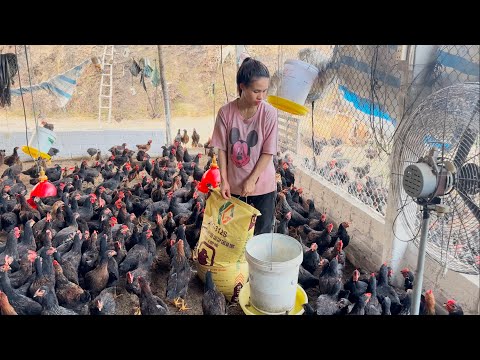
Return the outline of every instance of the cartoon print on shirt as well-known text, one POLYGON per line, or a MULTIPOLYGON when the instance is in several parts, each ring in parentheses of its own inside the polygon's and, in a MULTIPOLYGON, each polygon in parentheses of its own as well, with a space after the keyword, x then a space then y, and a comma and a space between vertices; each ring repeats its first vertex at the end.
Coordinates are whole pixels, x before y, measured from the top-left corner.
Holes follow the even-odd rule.
POLYGON ((244 166, 249 163, 250 159, 250 148, 255 146, 258 141, 258 136, 257 131, 253 130, 248 133, 246 141, 240 139, 240 132, 238 128, 233 127, 230 132, 229 138, 232 145, 231 154, 231 158, 236 167, 240 168, 244 166))

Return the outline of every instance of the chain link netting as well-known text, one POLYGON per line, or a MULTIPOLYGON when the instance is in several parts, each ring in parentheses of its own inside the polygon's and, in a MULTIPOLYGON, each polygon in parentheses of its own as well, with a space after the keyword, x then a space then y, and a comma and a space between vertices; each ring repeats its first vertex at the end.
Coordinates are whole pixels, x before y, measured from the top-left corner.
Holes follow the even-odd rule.
POLYGON ((360 45, 334 46, 306 45, 302 46, 279 46, 277 59, 266 59, 254 54, 259 59, 266 62, 270 69, 275 69, 271 83, 271 93, 275 94, 279 85, 284 62, 288 59, 298 59, 317 66, 320 70, 320 75, 313 85, 305 104, 310 112, 304 116, 294 116, 280 111, 280 149, 291 153, 301 167, 310 172, 313 177, 322 178, 384 216, 386 212, 388 189, 391 177, 389 159, 397 125, 410 114, 418 103, 436 89, 452 84, 478 80, 478 46, 442 45, 434 48, 432 56, 414 73, 408 63, 413 47, 403 45, 360 45))

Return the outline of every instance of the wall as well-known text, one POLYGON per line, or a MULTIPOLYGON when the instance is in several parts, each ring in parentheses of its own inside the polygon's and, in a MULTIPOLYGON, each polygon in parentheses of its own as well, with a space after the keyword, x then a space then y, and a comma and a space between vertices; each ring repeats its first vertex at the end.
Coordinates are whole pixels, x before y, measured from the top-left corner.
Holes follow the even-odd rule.
MULTIPOLYGON (((354 266, 376 272, 383 262, 391 263, 394 239, 391 228, 385 227, 385 219, 368 207, 348 194, 334 187, 319 177, 313 179, 310 173, 297 167, 295 171, 295 186, 303 188, 306 197, 314 199, 317 210, 322 211, 326 210, 328 219, 338 224, 344 221, 350 221, 351 225, 348 230, 351 237, 351 241, 345 251, 348 259, 354 266)), ((446 313, 441 306, 447 299, 454 299, 458 301, 466 314, 480 314, 479 276, 465 275, 449 271, 442 277, 440 265, 430 259, 427 254, 425 262, 423 289, 434 289, 437 305, 437 313, 446 313)), ((396 259, 397 268, 407 267, 414 271, 416 267, 418 248, 412 243, 401 243, 402 249, 400 258, 396 259)), ((397 272, 393 282, 399 287, 403 285, 403 277, 397 272)))
MULTIPOLYGON (((83 157, 88 157, 87 148, 95 147, 101 150, 103 155, 110 155, 108 149, 115 145, 121 145, 121 143, 126 142, 129 149, 136 150, 136 144, 146 144, 148 140, 152 139, 152 145, 149 154, 152 156, 158 156, 162 154, 162 150, 161 146, 165 144, 165 130, 146 130, 142 131, 122 130, 74 131, 61 131, 55 132, 57 138, 53 146, 59 150, 58 155, 53 159, 65 159, 83 157)), ((10 155, 14 146, 18 146, 22 147, 26 143, 25 132, 20 132, 0 132, 0 149, 7 149, 7 155, 10 155)), ((19 154, 22 161, 30 159, 30 157, 19 150, 19 154)), ((30 132, 28 138, 30 139, 30 132)))
POLYGON ((384 261, 384 218, 376 213, 364 204, 354 199, 351 195, 332 186, 322 179, 317 177, 318 180, 312 178, 308 172, 297 167, 295 171, 295 185, 302 188, 306 197, 314 199, 317 210, 322 211, 326 209, 328 221, 333 220, 337 225, 346 220, 352 223, 348 230, 351 237, 351 241, 345 250, 347 257, 353 265, 369 270, 367 271, 377 270, 384 261))

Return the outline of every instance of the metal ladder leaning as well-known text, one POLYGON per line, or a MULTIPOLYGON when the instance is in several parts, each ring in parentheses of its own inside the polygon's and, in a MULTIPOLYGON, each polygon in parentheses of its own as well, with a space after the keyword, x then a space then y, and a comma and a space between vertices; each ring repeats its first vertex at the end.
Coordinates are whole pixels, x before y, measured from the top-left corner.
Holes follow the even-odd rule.
POLYGON ((101 66, 102 66, 102 70, 100 87, 99 92, 99 106, 98 119, 99 127, 102 128, 102 120, 106 119, 105 120, 109 123, 111 123, 112 97, 113 89, 112 85, 113 75, 113 65, 114 49, 114 45, 106 45, 104 49, 101 66))

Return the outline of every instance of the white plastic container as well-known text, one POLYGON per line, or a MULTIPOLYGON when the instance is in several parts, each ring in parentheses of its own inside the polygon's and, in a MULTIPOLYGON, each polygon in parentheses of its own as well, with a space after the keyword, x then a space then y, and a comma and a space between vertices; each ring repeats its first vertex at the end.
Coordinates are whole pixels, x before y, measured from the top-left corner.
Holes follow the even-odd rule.
POLYGON ((37 131, 32 135, 28 147, 39 150, 42 153, 48 153, 53 144, 56 140, 56 136, 54 132, 42 126, 38 126, 37 131))
POLYGON ((307 63, 300 60, 289 59, 285 62, 283 72, 283 78, 277 93, 277 96, 287 99, 302 106, 304 105, 314 81, 318 75, 319 71, 318 68, 313 65, 307 63))
POLYGON ((255 236, 247 242, 245 255, 249 266, 250 303, 254 308, 263 313, 272 315, 283 314, 290 311, 294 307, 296 296, 298 279, 299 267, 303 260, 303 250, 301 244, 295 239, 289 236, 277 233, 273 234, 273 247, 272 244, 272 234, 268 233, 255 236))

